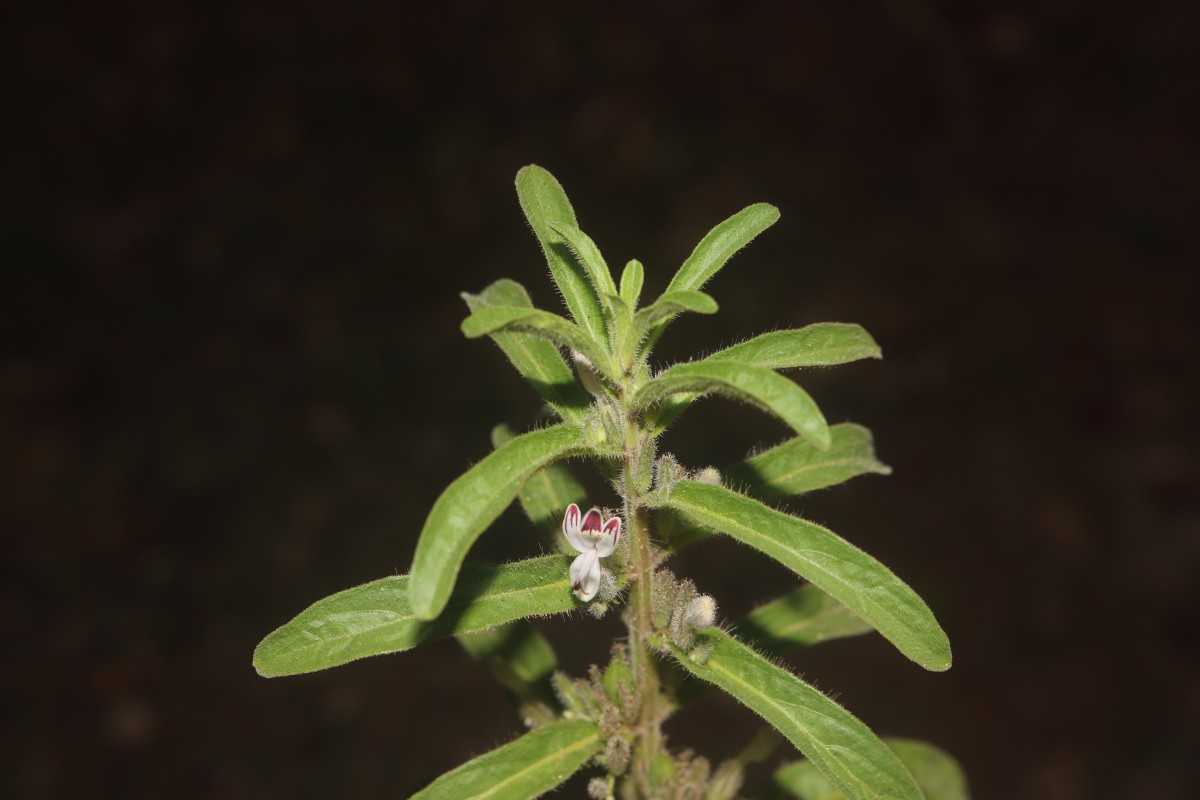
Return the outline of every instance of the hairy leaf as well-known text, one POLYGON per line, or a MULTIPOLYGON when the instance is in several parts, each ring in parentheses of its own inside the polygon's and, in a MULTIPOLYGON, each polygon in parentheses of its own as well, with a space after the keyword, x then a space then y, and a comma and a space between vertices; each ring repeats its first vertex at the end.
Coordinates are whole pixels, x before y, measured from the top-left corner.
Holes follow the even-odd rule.
POLYGON ((607 333, 596 296, 582 267, 576 261, 562 237, 552 229, 551 223, 559 223, 577 227, 578 223, 570 203, 561 185, 549 172, 537 165, 528 165, 517 172, 516 187, 521 207, 543 250, 553 279, 559 289, 574 320, 597 341, 606 341, 607 333))
POLYGON ((411 572, 410 600, 414 611, 420 619, 433 619, 441 612, 449 598, 460 566, 468 550, 478 537, 512 501, 525 481, 545 465, 584 450, 580 428, 565 423, 521 435, 498 448, 449 485, 435 503, 426 520, 417 545, 411 572))
POLYGON ((765 203, 758 203, 748 207, 715 226, 700 242, 672 279, 666 291, 700 289, 731 257, 779 219, 779 209, 765 203))
MULTIPOLYGON (((519 490, 518 499, 525 514, 538 528, 544 542, 556 551, 574 556, 574 551, 567 542, 562 532, 562 519, 566 508, 571 502, 583 507, 587 505, 586 492, 565 464, 555 463, 541 468, 525 481, 519 490)), ((493 447, 499 447, 516 436, 511 429, 502 425, 492 429, 493 447)))
POLYGON ((813 366, 828 366, 847 363, 866 358, 882 358, 881 350, 867 331, 857 324, 833 323, 817 323, 800 329, 779 331, 763 334, 710 355, 708 360, 733 360, 773 369, 784 369, 813 366))
POLYGON ((948 669, 952 661, 948 638, 923 600, 881 563, 830 531, 814 523, 772 509, 755 500, 722 487, 686 480, 677 484, 664 504, 702 525, 726 534, 772 557, 835 598, 892 642, 902 653, 925 668, 936 671, 948 669))
POLYGON ((836 786, 854 800, 875 800, 884 797, 900 800, 924 800, 921 790, 900 760, 856 717, 816 689, 718 629, 710 629, 696 635, 700 644, 689 653, 672 649, 680 664, 695 675, 721 688, 766 720, 790 741, 836 786), (691 656, 710 649, 707 658, 691 656))
POLYGON ((564 222, 550 222, 551 228, 563 238, 574 253, 577 260, 587 273, 595 294, 599 297, 616 294, 617 290, 612 278, 610 270, 599 249, 588 235, 575 226, 564 222))
POLYGON ((766 499, 775 499, 831 486, 864 474, 872 473, 888 475, 892 469, 876 459, 870 430, 850 422, 830 426, 830 447, 822 451, 801 437, 794 438, 724 470, 724 476, 729 484, 743 487, 747 493, 766 499))
POLYGON ((668 317, 685 312, 704 314, 714 314, 719 308, 713 297, 703 292, 694 290, 677 290, 664 293, 656 302, 636 313, 636 323, 640 329, 647 330, 668 317))
POLYGON ((520 331, 544 337, 554 343, 580 352, 600 370, 611 378, 613 374, 610 357, 602 344, 591 337, 579 326, 560 316, 543 310, 518 307, 496 306, 479 310, 465 319, 461 326, 462 332, 470 339, 506 330, 520 331))
POLYGON ((644 279, 644 268, 640 261, 635 259, 629 261, 625 267, 620 278, 619 294, 630 309, 636 309, 642 291, 644 279))
POLYGON ((261 676, 272 677, 300 674, 333 667, 370 656, 407 650, 428 640, 481 631, 521 618, 565 612, 584 605, 572 595, 568 571, 569 559, 556 555, 501 565, 464 564, 462 575, 442 615, 434 621, 422 622, 410 607, 410 576, 391 576, 340 592, 315 603, 268 636, 255 649, 253 664, 261 676))
MULTIPOLYGON (((583 419, 591 402, 588 395, 576 380, 573 371, 563 358, 557 345, 539 335, 509 331, 495 331, 489 335, 502 350, 523 378, 527 380, 547 403, 565 420, 577 422, 583 419)), ((515 281, 503 279, 490 285, 477 295, 462 293, 463 298, 472 312, 498 306, 534 308, 525 289, 515 281)))
MULTIPOLYGON (((938 748, 925 742, 896 738, 883 738, 884 742, 908 769, 923 792, 926 800, 970 800, 965 776, 961 768, 953 758, 938 748)), ((810 761, 798 761, 781 768, 775 772, 772 781, 776 797, 785 797, 797 800, 845 800, 846 795, 836 789, 810 761)))
POLYGON ((715 393, 736 397, 777 416, 821 450, 830 445, 830 433, 826 421, 812 398, 794 382, 768 369, 730 361, 706 361, 674 365, 644 385, 634 398, 635 408, 646 409, 679 393, 715 393))
POLYGON ((757 608, 737 624, 738 633, 753 640, 759 648, 773 654, 784 654, 797 647, 808 646, 825 641, 859 635, 871 631, 872 627, 831 596, 810 583, 757 608))
MULTIPOLYGON (((667 288, 668 292, 676 290, 699 290, 739 250, 747 245, 759 234, 779 219, 778 209, 768 204, 760 203, 749 206, 716 226, 703 238, 673 277, 667 288)), ((669 317, 657 323, 651 330, 647 338, 646 350, 652 347, 670 322, 669 317)))
POLYGON ((512 742, 474 759, 447 773, 413 796, 412 800, 531 800, 553 789, 565 781, 604 747, 598 726, 584 720, 568 720, 550 724, 529 732, 512 742))

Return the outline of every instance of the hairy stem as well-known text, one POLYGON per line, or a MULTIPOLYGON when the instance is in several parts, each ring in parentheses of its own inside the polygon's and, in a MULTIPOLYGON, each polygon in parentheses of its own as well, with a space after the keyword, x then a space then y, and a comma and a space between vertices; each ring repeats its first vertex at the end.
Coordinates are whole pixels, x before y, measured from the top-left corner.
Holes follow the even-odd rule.
POLYGON ((633 751, 632 774, 637 787, 648 794, 650 767, 661 748, 660 715, 658 705, 660 688, 657 663, 648 640, 653 631, 653 611, 652 598, 654 563, 646 511, 643 506, 636 475, 637 465, 642 457, 641 449, 647 439, 641 436, 638 417, 628 413, 621 478, 631 557, 631 586, 630 609, 626 616, 632 663, 637 693, 642 699, 637 727, 638 735, 633 751))

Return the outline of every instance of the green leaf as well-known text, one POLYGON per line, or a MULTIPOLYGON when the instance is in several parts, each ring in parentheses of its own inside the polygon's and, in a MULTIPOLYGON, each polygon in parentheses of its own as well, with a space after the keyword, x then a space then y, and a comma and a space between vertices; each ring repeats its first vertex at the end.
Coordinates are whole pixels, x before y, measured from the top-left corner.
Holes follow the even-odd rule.
POLYGON ((640 329, 647 330, 666 318, 685 312, 708 314, 716 313, 718 306, 715 300, 704 292, 692 290, 679 290, 665 293, 653 304, 636 313, 636 323, 640 329))
MULTIPOLYGON (((884 738, 884 742, 908 769, 928 800, 969 800, 966 778, 961 768, 954 759, 943 751, 925 742, 896 738, 884 738)), ((771 780, 780 796, 803 800, 845 800, 846 796, 826 780, 810 761, 798 761, 777 770, 771 780)))
POLYGON ((917 594, 878 561, 830 531, 814 523, 779 512, 745 496, 719 486, 684 480, 677 484, 664 504, 704 526, 729 535, 778 561, 835 598, 892 642, 902 653, 928 670, 943 671, 951 665, 951 652, 948 639, 931 612, 917 594))
POLYGON ((634 397, 634 407, 644 410, 679 393, 716 393, 735 397, 778 416, 798 433, 823 450, 830 445, 830 433, 826 421, 812 398, 794 382, 768 369, 729 361, 711 362, 707 360, 673 366, 645 384, 634 397))
POLYGON ((767 203, 757 203, 746 208, 717 225, 704 237, 678 271, 668 286, 666 291, 694 289, 699 289, 739 250, 746 246, 759 234, 775 223, 780 218, 778 209, 767 203))
POLYGON ((432 639, 481 631, 516 619, 564 612, 583 606, 570 591, 569 559, 556 555, 501 565, 464 564, 461 577, 446 606, 446 610, 437 620, 422 623, 410 606, 410 576, 391 576, 340 592, 315 603, 268 636, 256 647, 253 664, 260 675, 268 678, 317 671, 375 655, 405 651, 432 639))
MULTIPOLYGON (((576 380, 573 371, 563 358, 557 345, 538 335, 513 331, 496 331, 490 335, 517 370, 564 420, 579 422, 583 419, 590 405, 590 398, 576 380)), ((462 293, 463 298, 472 312, 498 306, 534 308, 525 289, 515 281, 503 279, 492 284, 476 295, 462 293)))
POLYGON ((812 584, 808 584, 759 607, 737 624, 738 632, 753 641, 762 649, 770 653, 782 655, 797 647, 809 646, 825 641, 859 635, 871 631, 872 627, 835 599, 812 584))
POLYGON ((498 448, 448 486, 434 504, 426 520, 417 545, 411 572, 410 598, 413 610, 420 619, 434 619, 448 602, 459 569, 470 546, 513 500, 524 482, 540 469, 548 464, 584 450, 580 429, 574 425, 560 424, 519 436, 498 448))
POLYGON ((558 345, 564 346, 581 353, 603 373, 611 378, 615 377, 607 350, 577 325, 558 315, 542 310, 510 306, 496 306, 475 311, 461 323, 461 330, 470 339, 507 330, 520 331, 541 336, 558 345))
POLYGON ((598 727, 589 721, 569 720, 547 725, 527 733, 510 743, 474 759, 444 775, 413 796, 412 800, 530 800, 553 789, 565 781, 603 748, 604 744, 598 727))
MULTIPOLYGON (((587 505, 587 493, 564 463, 554 463, 541 468, 522 484, 517 497, 526 515, 538 528, 546 544, 560 553, 575 555, 562 533, 562 519, 567 505, 574 503, 582 507, 587 505)), ((493 446, 498 447, 515 437, 513 431, 506 426, 496 426, 492 433, 493 446)))
POLYGON ((672 648, 679 663, 698 677, 721 688, 766 720, 812 761, 825 777, 854 800, 875 800, 884 797, 900 800, 925 800, 920 789, 901 761, 856 717, 813 687, 716 628, 696 634, 700 645, 692 653, 712 649, 707 658, 694 658, 688 653, 672 648))
POLYGON ((564 239, 573 252, 579 264, 583 266, 589 278, 595 294, 600 298, 618 293, 612 278, 610 270, 599 249, 588 235, 575 226, 564 222, 551 222, 550 227, 564 239))
POLYGON ((517 172, 516 187, 521 207, 543 250, 553 279, 559 289, 574 320, 597 341, 606 341, 607 334, 597 298, 582 267, 576 261, 562 237, 552 229, 551 223, 560 223, 577 227, 578 223, 570 203, 561 185, 548 171, 536 165, 528 165, 517 172))
POLYGON ((644 268, 640 261, 635 259, 629 261, 625 267, 620 278, 619 294, 630 309, 636 309, 642 291, 644 279, 644 268))
MULTIPOLYGON (((749 206, 716 226, 703 238, 672 279, 667 288, 668 292, 676 290, 699 290, 739 250, 747 245, 760 233, 776 222, 779 217, 778 209, 768 204, 760 203, 749 206)), ((670 322, 668 318, 659 322, 649 333, 645 349, 650 350, 670 322)))
POLYGON ((817 323, 800 329, 779 331, 763 334, 710 355, 708 360, 733 360, 773 369, 785 369, 814 366, 828 366, 847 363, 866 358, 882 358, 881 350, 871 336, 860 325, 840 323, 817 323))
POLYGON ((735 465, 723 472, 727 483, 744 487, 747 493, 765 499, 774 499, 827 487, 846 481, 855 476, 871 473, 888 475, 892 469, 876 459, 870 430, 850 422, 830 426, 830 447, 823 451, 801 437, 794 438, 735 465))
POLYGON ((484 631, 458 636, 459 643, 512 697, 522 711, 522 715, 547 722, 552 721, 557 704, 549 678, 557 667, 557 660, 550 643, 526 620, 520 619, 484 631))

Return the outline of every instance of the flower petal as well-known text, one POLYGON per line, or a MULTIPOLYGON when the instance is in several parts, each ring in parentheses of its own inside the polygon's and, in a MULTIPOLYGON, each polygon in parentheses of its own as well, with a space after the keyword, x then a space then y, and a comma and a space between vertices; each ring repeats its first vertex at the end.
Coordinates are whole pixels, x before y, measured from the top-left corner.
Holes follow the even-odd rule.
POLYGON ((598 507, 592 507, 584 518, 581 525, 581 531, 586 533, 591 532, 594 534, 600 532, 602 527, 602 514, 598 507))
POLYGON ((591 542, 587 542, 580 537, 581 511, 575 503, 570 503, 567 508, 564 515, 562 526, 563 531, 568 541, 575 550, 582 553, 592 546, 591 542))
POLYGON ((589 548, 573 561, 570 568, 570 576, 573 591, 579 599, 585 602, 590 601, 597 593, 600 581, 600 570, 599 559, 595 548, 589 548))
POLYGON ((601 530, 601 537, 596 545, 597 555, 601 558, 607 557, 612 554, 620 540, 622 521, 620 517, 612 517, 605 522, 601 530))

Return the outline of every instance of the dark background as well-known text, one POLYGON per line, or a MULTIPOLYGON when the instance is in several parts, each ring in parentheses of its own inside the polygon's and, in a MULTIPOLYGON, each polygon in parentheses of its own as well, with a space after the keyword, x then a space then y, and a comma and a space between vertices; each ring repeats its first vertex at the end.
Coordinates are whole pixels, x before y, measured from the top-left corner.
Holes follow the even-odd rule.
MULTIPOLYGON (((659 365, 768 329, 831 320, 862 322, 882 344, 886 359, 799 376, 831 418, 868 424, 894 476, 863 478, 792 504, 885 561, 931 603, 956 646, 952 671, 928 675, 875 637, 825 645, 790 662, 882 733, 931 739, 962 759, 977 798, 1188 798, 1200 796, 1200 506, 1197 285, 1197 7, 1192 3, 836 3, 526 4, 339 5, 17 3, 10 32, 2 233, 0 428, 6 578, 1 584, 4 794, 15 797, 251 798, 402 797, 452 766, 513 736, 520 726, 501 695, 449 641, 307 677, 264 681, 249 666, 256 641, 312 601, 355 583, 408 570, 418 528, 442 486, 486 452, 493 423, 531 424, 539 404, 491 344, 462 339, 459 292, 512 276, 548 309, 558 304, 511 187, 517 168, 537 161, 563 180, 583 224, 615 265, 640 257, 652 296, 710 226, 755 200, 776 203, 784 216, 710 284, 722 313, 675 324, 656 355, 659 365)), ((727 462, 787 436, 779 423, 716 399, 685 415, 663 444, 692 466, 727 462)), ((678 563, 735 618, 794 582, 765 559, 717 540, 678 563)), ((748 712, 712 696, 671 723, 672 743, 723 758, 757 728, 748 712)), ((619 623, 574 617, 545 626, 571 670, 603 658, 619 623)), ((537 542, 511 512, 480 542, 480 557, 534 554, 537 542)))

